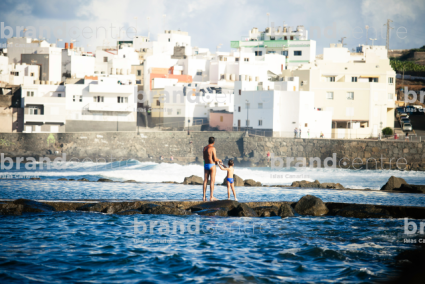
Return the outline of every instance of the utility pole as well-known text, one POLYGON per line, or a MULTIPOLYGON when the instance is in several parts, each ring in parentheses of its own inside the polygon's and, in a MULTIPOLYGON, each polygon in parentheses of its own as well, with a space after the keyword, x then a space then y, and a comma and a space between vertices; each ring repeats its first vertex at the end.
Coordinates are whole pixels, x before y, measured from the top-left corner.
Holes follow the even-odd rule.
POLYGON ((387 23, 383 25, 386 26, 387 26, 386 41, 386 47, 388 53, 389 50, 389 46, 390 34, 390 30, 393 29, 390 25, 391 22, 394 22, 390 19, 387 19, 387 23))

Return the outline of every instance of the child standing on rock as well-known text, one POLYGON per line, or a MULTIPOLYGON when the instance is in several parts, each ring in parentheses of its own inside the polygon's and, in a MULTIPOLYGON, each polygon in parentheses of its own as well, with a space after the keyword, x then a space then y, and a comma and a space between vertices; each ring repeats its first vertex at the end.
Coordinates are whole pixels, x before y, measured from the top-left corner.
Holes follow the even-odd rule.
POLYGON ((219 163, 218 166, 219 166, 221 170, 227 171, 227 186, 228 196, 228 200, 230 200, 230 188, 231 188, 236 202, 237 201, 238 201, 234 187, 234 180, 233 176, 234 172, 234 162, 233 160, 229 160, 228 165, 229 166, 228 168, 224 166, 225 165, 219 163))

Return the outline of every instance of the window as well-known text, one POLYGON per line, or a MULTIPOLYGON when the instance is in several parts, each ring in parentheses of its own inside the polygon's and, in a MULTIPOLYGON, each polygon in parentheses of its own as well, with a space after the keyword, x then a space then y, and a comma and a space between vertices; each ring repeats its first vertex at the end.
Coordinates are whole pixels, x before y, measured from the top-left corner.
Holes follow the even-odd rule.
POLYGON ((156 100, 156 106, 160 106, 160 100, 156 100))
POLYGON ((249 58, 244 58, 245 63, 246 62, 249 62, 249 58))
POLYGON ((59 92, 57 96, 59 97, 62 97, 62 94, 60 93, 59 92))
POLYGON ((170 38, 168 38, 168 42, 170 42, 170 38))
POLYGON ((103 62, 108 62, 108 57, 104 57, 103 60, 103 62))
POLYGON ((128 103, 128 97, 122 97, 118 96, 117 99, 118 97, 117 101, 118 99, 118 103, 128 103))
POLYGON ((351 82, 357 82, 357 77, 352 77, 351 80, 351 82))
POLYGON ((238 106, 238 112, 241 112, 241 108, 242 107, 238 106))
POLYGON ((197 71, 196 75, 198 76, 202 76, 202 71, 197 71))
POLYGON ((369 78, 369 82, 378 82, 378 78, 369 78))
POLYGON ((258 126, 262 126, 262 120, 259 120, 258 122, 258 126))
POLYGON ((181 115, 181 109, 177 109, 177 115, 181 115))
POLYGON ((292 36, 290 36, 290 40, 293 40, 295 38, 292 36))
POLYGON ((141 70, 137 70, 137 76, 141 76, 141 70))
POLYGON ((266 53, 271 54, 275 54, 277 52, 275 51, 269 51, 266 53))
POLYGON ((329 82, 335 82, 335 77, 326 77, 326 81, 329 82))
POLYGON ((33 77, 34 77, 34 73, 30 73, 30 76, 33 77))
POLYGON ((263 103, 258 103, 258 109, 262 109, 263 107, 263 103))
MULTIPOLYGON (((79 102, 82 102, 83 101, 83 96, 81 95, 81 96, 79 96, 79 102)), ((103 99, 102 99, 102 102, 103 102, 103 99)), ((103 97, 102 98, 103 98, 103 97)))
POLYGON ((224 80, 225 79, 225 75, 223 73, 220 77, 221 80, 224 80))
POLYGON ((302 51, 294 51, 294 56, 301 56, 302 55, 302 51))
POLYGON ((393 100, 393 94, 389 93, 388 94, 388 100, 393 100))
POLYGON ((28 108, 30 116, 31 115, 41 115, 42 113, 41 114, 41 109, 40 109, 36 106, 29 106, 28 108))
POLYGON ((124 58, 126 58, 124 54, 123 57, 124 58))
POLYGON ((241 89, 239 89, 239 95, 241 95, 241 89))
POLYGON ((387 78, 389 79, 389 84, 393 84, 394 82, 394 78, 392 77, 387 78))
POLYGON ((236 56, 235 61, 238 62, 239 60, 238 56, 237 58, 236 56))
POLYGON ((326 98, 332 100, 333 100, 333 92, 327 92, 326 94, 326 98))
POLYGON ((220 122, 223 122, 223 116, 220 116, 220 122))
POLYGON ((275 40, 275 36, 271 36, 270 39, 271 40, 275 40))
POLYGON ((287 36, 284 36, 284 40, 287 40, 287 36))
POLYGON ((350 100, 354 100, 354 92, 347 92, 347 99, 350 100))
MULTIPOLYGON (((255 51, 255 56, 262 56, 262 51, 255 51)), ((245 59, 245 61, 246 61, 246 60, 245 59)))
MULTIPOLYGON (((93 99, 94 97, 94 102, 104 102, 104 97, 102 96, 94 96, 93 99)), ((80 101, 83 101, 81 99, 80 97, 80 101)))
POLYGON ((288 56, 288 51, 281 51, 281 55, 286 56, 288 56))
POLYGON ((15 72, 15 76, 19 76, 19 72, 15 72))
POLYGON ((27 97, 33 97, 34 96, 34 92, 32 91, 27 91, 27 97))

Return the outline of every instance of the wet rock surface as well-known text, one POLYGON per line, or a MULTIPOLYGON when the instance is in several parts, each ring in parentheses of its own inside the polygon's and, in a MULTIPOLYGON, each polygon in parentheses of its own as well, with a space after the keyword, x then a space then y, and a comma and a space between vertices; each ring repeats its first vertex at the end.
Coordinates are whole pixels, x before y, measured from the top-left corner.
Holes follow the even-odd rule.
POLYGON ((237 217, 258 217, 258 215, 252 208, 245 204, 241 203, 236 207, 228 211, 228 215, 230 216, 237 217))
POLYGON ((7 203, 3 203, 1 204, 0 205, 0 215, 22 215, 22 214, 24 207, 24 206, 20 204, 7 203))
POLYGON ((407 184, 407 183, 404 179, 391 176, 388 181, 381 189, 382 190, 388 191, 392 191, 392 190, 400 188, 402 184, 407 184))
POLYGON ((327 214, 329 211, 324 202, 320 199, 312 195, 307 195, 303 197, 296 203, 294 210, 299 214, 302 215, 321 216, 327 214))
POLYGON ((22 213, 28 212, 35 213, 51 212, 56 211, 54 207, 43 203, 31 200, 25 199, 18 199, 13 202, 13 204, 18 205, 22 205, 23 207, 22 213))
POLYGON ((279 216, 279 208, 276 206, 262 206, 260 207, 255 207, 254 210, 260 218, 261 217, 268 217, 279 216))
POLYGON ((244 186, 262 186, 261 182, 258 182, 252 179, 246 179, 248 180, 244 180, 244 186))
POLYGON ((158 214, 163 215, 161 214, 174 215, 189 215, 192 213, 186 210, 170 206, 163 205, 149 204, 143 204, 138 210, 142 212, 144 214, 158 214))
POLYGON ((294 214, 294 210, 291 206, 291 205, 287 203, 283 203, 285 204, 282 204, 280 208, 279 207, 278 216, 279 216, 283 218, 288 217, 292 217, 296 214, 294 214))

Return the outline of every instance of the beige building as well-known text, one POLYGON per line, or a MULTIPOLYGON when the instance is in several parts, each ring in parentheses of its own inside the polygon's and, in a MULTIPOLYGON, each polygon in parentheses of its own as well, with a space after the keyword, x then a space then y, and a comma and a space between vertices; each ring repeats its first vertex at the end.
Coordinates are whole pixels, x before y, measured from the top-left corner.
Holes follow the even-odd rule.
POLYGON ((331 44, 330 48, 325 48, 323 55, 312 64, 304 64, 282 72, 283 76, 295 76, 300 77, 300 91, 313 91, 315 95, 314 106, 319 111, 324 110, 332 112, 332 138, 354 138, 377 137, 382 128, 389 127, 394 127, 395 91, 395 81, 396 73, 390 66, 385 46, 361 46, 357 53, 351 53, 348 49, 338 45, 331 44))

